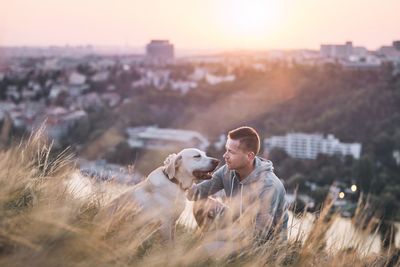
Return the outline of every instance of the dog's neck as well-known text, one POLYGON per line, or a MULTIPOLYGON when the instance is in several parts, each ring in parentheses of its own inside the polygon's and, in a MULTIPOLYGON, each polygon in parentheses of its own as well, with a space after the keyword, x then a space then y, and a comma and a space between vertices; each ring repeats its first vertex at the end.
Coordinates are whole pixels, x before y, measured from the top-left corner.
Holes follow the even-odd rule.
POLYGON ((183 191, 185 191, 189 188, 184 188, 182 184, 179 180, 174 177, 173 178, 169 178, 168 174, 166 172, 164 167, 162 170, 162 171, 164 175, 165 175, 168 180, 175 184, 179 186, 179 188, 183 191))

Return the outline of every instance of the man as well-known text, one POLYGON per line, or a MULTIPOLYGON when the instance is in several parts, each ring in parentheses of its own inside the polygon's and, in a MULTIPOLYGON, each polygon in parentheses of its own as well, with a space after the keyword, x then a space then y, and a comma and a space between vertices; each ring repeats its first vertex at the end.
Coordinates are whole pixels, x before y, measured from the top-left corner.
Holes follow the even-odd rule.
POLYGON ((227 205, 235 220, 242 218, 247 218, 252 224, 255 236, 258 240, 264 241, 278 235, 284 240, 287 238, 286 233, 288 217, 285 197, 286 193, 283 184, 275 174, 274 175, 272 162, 257 156, 260 148, 260 141, 258 133, 252 127, 240 127, 229 132, 226 144, 226 151, 223 156, 225 160, 226 164, 216 171, 210 180, 205 181, 189 189, 187 196, 189 200, 194 200, 203 199, 223 189, 224 189, 227 200, 227 205))

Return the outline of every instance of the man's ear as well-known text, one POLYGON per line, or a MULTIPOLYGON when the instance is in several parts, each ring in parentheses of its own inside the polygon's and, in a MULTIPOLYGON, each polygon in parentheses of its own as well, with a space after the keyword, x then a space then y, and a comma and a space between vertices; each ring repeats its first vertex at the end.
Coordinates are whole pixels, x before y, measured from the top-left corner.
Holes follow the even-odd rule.
POLYGON ((181 162, 182 157, 180 154, 179 156, 176 154, 171 154, 165 159, 164 164, 164 169, 169 179, 170 179, 174 178, 176 171, 179 166, 181 162))
POLYGON ((249 153, 247 154, 249 159, 252 160, 254 159, 256 155, 255 154, 254 152, 250 151, 251 152, 247 152, 249 153))

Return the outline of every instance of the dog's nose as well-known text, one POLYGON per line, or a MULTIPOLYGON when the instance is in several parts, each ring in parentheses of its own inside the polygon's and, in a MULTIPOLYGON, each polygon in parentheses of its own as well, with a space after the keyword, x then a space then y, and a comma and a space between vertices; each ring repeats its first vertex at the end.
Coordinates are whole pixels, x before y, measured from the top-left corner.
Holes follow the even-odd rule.
POLYGON ((212 162, 216 167, 218 165, 220 161, 217 159, 213 158, 212 161, 212 162))

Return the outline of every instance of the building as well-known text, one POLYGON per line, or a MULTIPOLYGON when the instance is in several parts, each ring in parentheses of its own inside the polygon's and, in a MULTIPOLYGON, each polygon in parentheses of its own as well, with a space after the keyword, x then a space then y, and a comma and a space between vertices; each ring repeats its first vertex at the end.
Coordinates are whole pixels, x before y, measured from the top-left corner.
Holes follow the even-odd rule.
POLYGON ((320 46, 320 53, 321 57, 330 58, 347 59, 353 52, 353 46, 352 42, 347 42, 343 45, 340 45, 324 44, 320 46))
POLYGON ((146 47, 146 61, 148 62, 157 64, 158 63, 168 63, 174 60, 174 46, 167 40, 152 40, 146 47))
POLYGON ((378 69, 380 68, 382 64, 382 60, 378 57, 373 55, 363 56, 361 56, 353 55, 349 57, 349 60, 342 62, 342 66, 346 69, 354 69, 358 70, 373 69, 378 69))
POLYGON ((132 127, 125 129, 128 136, 128 143, 131 148, 141 148, 153 150, 173 150, 191 147, 200 148, 198 149, 205 150, 209 146, 209 142, 204 136, 197 132, 188 130, 172 129, 154 127, 154 126, 147 127, 132 127))
POLYGON ((364 47, 353 47, 352 51, 352 55, 354 56, 361 57, 366 57, 370 55, 369 51, 364 47))
POLYGON ((315 159, 320 154, 332 155, 337 154, 345 156, 349 155, 357 159, 360 159, 361 148, 361 144, 357 143, 348 144, 342 143, 336 138, 330 134, 325 138, 320 134, 292 133, 290 133, 283 136, 274 136, 270 138, 266 138, 264 141, 265 151, 268 151, 273 148, 282 148, 292 157, 306 159, 315 159))
POLYGON ((400 62, 400 41, 394 41, 392 46, 383 46, 379 49, 377 50, 377 54, 382 57, 386 60, 392 62, 400 62))
POLYGON ((50 139, 55 141, 56 147, 60 143, 62 139, 66 137, 70 132, 74 130, 76 126, 80 123, 87 124, 87 112, 80 110, 71 112, 67 111, 63 114, 48 115, 46 126, 46 131, 47 135, 50 139))
POLYGON ((368 50, 364 47, 358 46, 353 46, 352 42, 346 42, 346 43, 342 45, 324 44, 320 46, 320 56, 323 58, 328 58, 344 60, 349 60, 350 56, 355 56, 360 58, 362 57, 366 57, 370 54, 368 50))
POLYGON ((70 85, 81 85, 85 84, 86 80, 86 76, 77 72, 72 72, 69 76, 68 80, 70 85))
POLYGON ((137 184, 142 180, 143 176, 136 170, 133 174, 127 167, 115 164, 112 164, 103 159, 93 161, 89 161, 79 157, 77 162, 81 173, 83 175, 97 179, 99 181, 114 181, 119 182, 125 184, 137 184))
POLYGON ((392 46, 398 51, 400 51, 400 40, 396 40, 398 41, 393 41, 393 42, 392 46))
POLYGON ((28 131, 33 132, 40 128, 43 124, 45 125, 44 132, 48 139, 54 141, 54 146, 59 147, 65 139, 72 133, 77 135, 77 128, 81 128, 79 130, 81 135, 87 135, 88 127, 81 127, 88 125, 88 116, 86 112, 82 110, 70 111, 62 107, 50 107, 40 113, 36 115, 31 123, 24 122, 24 126, 28 127, 28 131))

